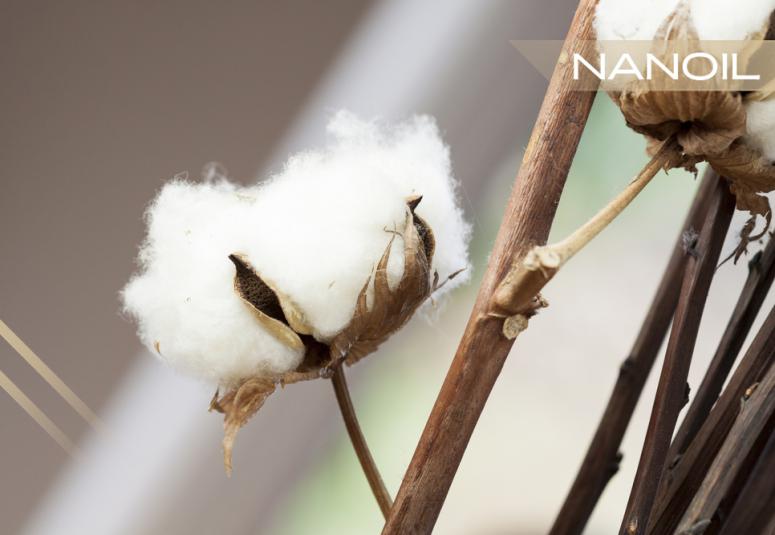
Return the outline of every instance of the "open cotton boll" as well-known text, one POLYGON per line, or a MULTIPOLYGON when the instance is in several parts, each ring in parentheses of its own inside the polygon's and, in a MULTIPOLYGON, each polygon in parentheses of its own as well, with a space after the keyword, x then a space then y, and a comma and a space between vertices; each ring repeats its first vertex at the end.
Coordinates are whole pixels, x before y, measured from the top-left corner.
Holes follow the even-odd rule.
POLYGON ((297 368, 303 352, 285 346, 260 326, 234 290, 234 267, 227 256, 242 246, 246 234, 242 221, 250 206, 250 202, 240 197, 234 187, 226 183, 214 184, 197 184, 175 181, 166 184, 147 212, 148 234, 140 253, 141 273, 132 279, 122 292, 125 312, 137 319, 140 337, 147 347, 176 369, 211 382, 228 384, 250 375, 282 373, 297 368))
POLYGON ((391 128, 376 121, 363 122, 347 112, 339 112, 329 125, 330 141, 325 148, 293 155, 281 171, 263 183, 242 189, 223 180, 201 184, 174 181, 166 185, 147 211, 148 234, 139 254, 141 270, 122 291, 125 311, 137 320, 140 336, 147 346, 175 368, 227 387, 212 399, 210 409, 224 413, 224 461, 228 472, 235 435, 279 385, 331 376, 329 372, 344 363, 352 364, 376 350, 385 340, 404 326, 431 295, 450 290, 467 279, 469 228, 460 209, 448 151, 432 118, 419 116, 391 128))
POLYGON ((751 101, 746 103, 746 133, 743 139, 746 144, 760 152, 766 158, 772 162, 775 162, 775 99, 760 101, 751 101))
MULTIPOLYGON (((689 0, 690 21, 700 40, 741 40, 762 35, 762 30, 766 28, 770 14, 775 10, 775 0, 743 0, 732 2, 725 0, 689 0)), ((645 1, 623 0, 600 0, 596 12, 594 24, 598 40, 652 40, 665 21, 685 0, 655 0, 645 1)))
MULTIPOLYGON (((400 327, 435 288, 432 283, 437 272, 440 282, 468 266, 467 247, 470 231, 457 202, 456 184, 451 174, 449 154, 432 119, 420 116, 394 127, 360 120, 342 111, 329 124, 330 142, 324 149, 292 155, 280 173, 253 187, 240 188, 225 182, 197 184, 175 181, 166 185, 147 211, 148 235, 140 253, 141 271, 123 290, 125 311, 137 319, 141 339, 162 358, 181 371, 227 385, 252 376, 276 379, 297 369, 306 353, 300 335, 310 334, 327 345, 336 342, 338 348, 357 347, 356 360, 400 327), (428 251, 418 255, 406 249, 413 236, 419 236, 418 224, 426 226, 435 243, 431 264, 413 265, 410 276, 427 280, 404 291, 402 298, 382 294, 377 302, 375 269, 390 246, 385 269, 389 289, 394 290, 406 279, 406 254, 426 260, 428 251), (278 298, 284 317, 273 316, 241 288, 235 287, 235 266, 239 262, 252 274, 249 282, 278 298), (395 321, 377 329, 373 323, 353 327, 359 300, 365 287, 368 306, 394 310, 395 321), (409 200, 422 195, 419 205, 409 200)), ((441 287, 446 292, 465 281, 467 271, 441 287)), ((422 237, 420 248, 429 245, 422 237)))

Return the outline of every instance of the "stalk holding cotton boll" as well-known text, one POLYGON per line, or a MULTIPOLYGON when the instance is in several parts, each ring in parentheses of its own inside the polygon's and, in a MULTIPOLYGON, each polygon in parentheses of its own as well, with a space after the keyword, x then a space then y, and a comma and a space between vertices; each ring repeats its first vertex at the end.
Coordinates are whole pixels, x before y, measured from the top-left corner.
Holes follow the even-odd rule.
MULTIPOLYGON (((674 91, 662 89, 669 86, 667 73, 657 70, 652 79, 645 82, 637 80, 608 93, 622 112, 629 126, 646 137, 651 160, 623 192, 592 219, 563 241, 530 250, 515 266, 499 287, 491 312, 495 316, 505 318, 504 334, 511 339, 527 326, 527 320, 544 302, 539 293, 566 261, 598 234, 628 205, 659 171, 679 167, 695 171, 698 163, 706 161, 720 174, 728 179, 739 209, 750 212, 751 216, 742 231, 740 244, 733 254, 735 261, 746 251, 749 243, 764 237, 771 225, 771 210, 768 199, 762 194, 775 189, 775 94, 766 90, 747 92, 722 90, 706 91, 674 91), (761 231, 755 232, 757 216, 761 216, 765 223, 761 231)), ((635 2, 631 0, 600 0, 596 8, 594 24, 600 50, 607 50, 611 42, 626 40, 651 41, 652 54, 669 64, 666 58, 692 50, 699 40, 741 41, 739 48, 755 49, 762 39, 770 38, 775 30, 770 28, 775 0, 746 0, 739 2, 713 2, 698 0, 663 0, 635 2)))
POLYGON ((236 432, 260 407, 277 386, 331 375, 343 363, 351 364, 369 354, 406 323, 420 307, 466 281, 469 270, 467 247, 470 231, 457 201, 457 184, 451 174, 449 153, 432 118, 421 116, 393 127, 360 120, 346 112, 337 113, 328 127, 332 142, 325 148, 293 155, 281 171, 258 185, 242 188, 222 179, 206 183, 175 181, 167 183, 147 211, 148 233, 139 255, 140 271, 123 290, 124 309, 137 321, 141 340, 164 361, 180 371, 219 385, 210 407, 225 414, 224 460, 228 471, 231 467, 231 453, 236 432))

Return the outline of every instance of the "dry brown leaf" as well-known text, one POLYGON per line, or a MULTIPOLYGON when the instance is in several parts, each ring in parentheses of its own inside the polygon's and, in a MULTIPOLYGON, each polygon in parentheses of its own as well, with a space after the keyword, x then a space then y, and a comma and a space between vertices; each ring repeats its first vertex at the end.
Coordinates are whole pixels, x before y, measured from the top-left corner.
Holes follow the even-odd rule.
MULTIPOLYGON (((687 156, 703 156, 722 153, 737 139, 745 133, 746 116, 741 96, 727 91, 667 91, 673 81, 663 71, 655 71, 653 78, 645 87, 643 82, 635 82, 629 88, 611 95, 622 111, 629 126, 638 132, 659 140, 665 140, 673 135, 687 156)), ((666 62, 674 53, 684 56, 694 50, 698 36, 690 20, 688 3, 681 3, 677 9, 663 22, 655 37, 652 52, 666 62)))
POLYGON ((217 391, 210 405, 210 409, 224 414, 224 434, 223 443, 224 463, 227 474, 231 475, 232 467, 232 452, 235 439, 238 431, 255 413, 263 404, 267 398, 275 389, 275 381, 266 378, 254 377, 246 380, 219 399, 217 391))

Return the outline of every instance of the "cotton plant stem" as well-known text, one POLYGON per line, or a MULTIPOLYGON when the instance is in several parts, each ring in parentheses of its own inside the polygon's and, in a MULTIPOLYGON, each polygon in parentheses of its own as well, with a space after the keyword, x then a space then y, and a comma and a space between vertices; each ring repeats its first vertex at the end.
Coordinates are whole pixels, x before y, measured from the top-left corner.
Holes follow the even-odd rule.
POLYGON ((709 200, 720 177, 708 167, 689 210, 654 298, 629 355, 624 361, 603 415, 573 484, 551 529, 550 535, 581 535, 608 482, 618 469, 619 459, 618 450, 635 408, 668 329, 677 304, 688 253, 684 244, 684 234, 698 229, 705 217, 709 200))
POLYGON ((669 451, 668 459, 673 459, 685 451, 688 445, 694 437, 716 401, 740 351, 775 277, 775 240, 771 239, 765 249, 754 257, 749 264, 749 273, 741 293, 716 352, 677 432, 669 451))
POLYGON ((675 148, 672 140, 665 143, 621 193, 587 222, 565 239, 550 246, 559 256, 563 263, 573 256, 584 247, 604 229, 622 212, 669 161, 675 148))
POLYGON ((581 0, 553 75, 516 179, 472 313, 453 361, 403 480, 383 533, 387 535, 431 533, 472 433, 514 340, 502 336, 503 320, 492 314, 493 294, 514 263, 530 246, 546 242, 569 169, 595 96, 594 92, 576 91, 570 59, 572 52, 590 53, 594 46, 592 24, 596 0, 581 0))
POLYGON ((332 382, 339 407, 349 436, 356 454, 383 516, 386 519, 392 506, 392 500, 369 449, 366 441, 357 419, 342 365, 338 365, 333 368, 332 382))
POLYGON ((703 310, 735 206, 735 199, 725 181, 718 181, 695 249, 688 260, 655 399, 637 471, 620 531, 623 535, 639 535, 645 533, 650 515, 667 457, 667 453, 678 415, 686 400, 686 381, 703 310))
POLYGON ((698 492, 694 497, 677 529, 678 534, 691 534, 694 527, 711 521, 722 500, 732 485, 747 455, 775 412, 775 368, 771 368, 759 385, 752 385, 753 392, 742 400, 740 412, 722 447, 711 466, 698 492))
POLYGON ((661 482, 648 530, 649 535, 672 535, 689 504, 700 487, 711 465, 735 421, 740 410, 740 400, 744 398, 749 387, 760 380, 772 367, 775 362, 775 307, 769 313, 758 333, 733 373, 727 385, 698 432, 684 453, 667 471, 661 482))
POLYGON ((495 301, 498 312, 506 316, 517 314, 529 309, 534 298, 568 260, 583 248, 617 217, 661 170, 674 165, 677 152, 675 141, 669 138, 623 191, 587 222, 563 240, 549 245, 533 247, 512 270, 496 292, 495 301))
POLYGON ((775 530, 766 531, 770 520, 775 520, 775 468, 775 433, 771 433, 763 449, 760 456, 727 518, 721 527, 720 535, 732 535, 766 533, 775 533, 775 530))

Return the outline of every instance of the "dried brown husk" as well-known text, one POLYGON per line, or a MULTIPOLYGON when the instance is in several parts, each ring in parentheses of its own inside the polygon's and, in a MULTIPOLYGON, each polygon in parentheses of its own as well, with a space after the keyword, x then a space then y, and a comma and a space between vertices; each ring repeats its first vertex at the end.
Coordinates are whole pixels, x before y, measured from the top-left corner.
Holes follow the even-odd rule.
POLYGON ((235 290, 251 309, 258 321, 282 342, 292 348, 303 347, 305 352, 302 363, 295 371, 271 376, 263 375, 247 378, 229 388, 225 394, 216 393, 209 408, 224 414, 224 462, 227 472, 231 472, 232 465, 231 456, 237 432, 260 408, 278 384, 283 385, 329 376, 334 368, 344 362, 350 365, 371 353, 392 334, 403 326, 418 308, 439 285, 437 273, 431 278, 430 268, 435 248, 435 241, 432 230, 414 211, 422 197, 413 197, 407 200, 407 213, 403 228, 395 231, 373 272, 359 292, 353 316, 348 325, 329 342, 323 343, 310 336, 311 330, 300 308, 269 282, 261 277, 244 257, 234 254, 229 257, 235 265, 235 290), (397 236, 403 241, 404 269, 401 278, 392 289, 388 281, 387 267, 397 236))
MULTIPOLYGON (((748 244, 764 235, 771 224, 771 210, 768 199, 759 194, 775 190, 775 167, 757 151, 742 142, 742 138, 746 131, 746 115, 744 99, 767 99, 767 94, 761 91, 744 95, 739 92, 720 89, 716 91, 672 91, 664 89, 672 83, 665 73, 656 70, 655 80, 647 83, 634 82, 620 91, 610 93, 611 97, 620 108, 628 125, 636 131, 645 135, 649 141, 649 152, 653 153, 659 142, 672 137, 677 140, 683 159, 681 166, 694 171, 697 163, 706 160, 721 175, 728 179, 739 210, 750 212, 751 217, 741 233, 741 242, 733 255, 736 261, 746 250, 748 244), (757 216, 762 216, 767 224, 758 235, 753 234, 757 216)), ((664 60, 676 52, 683 57, 690 52, 698 51, 698 36, 690 20, 688 2, 683 2, 663 23, 654 39, 652 52, 664 60)), ((771 17, 757 35, 751 36, 751 45, 747 47, 747 58, 755 51, 757 39, 772 38, 771 17)))
MULTIPOLYGON (((702 156, 722 153, 737 139, 745 133, 746 115, 740 94, 727 91, 674 91, 668 90, 674 82, 663 71, 655 70, 652 80, 632 82, 629 86, 610 95, 620 108, 629 126, 638 132, 661 141, 674 136, 684 154, 691 156, 702 156)), ((681 57, 698 50, 698 34, 691 23, 688 3, 683 2, 662 24, 655 37, 651 52, 665 62, 676 52, 681 57)))

